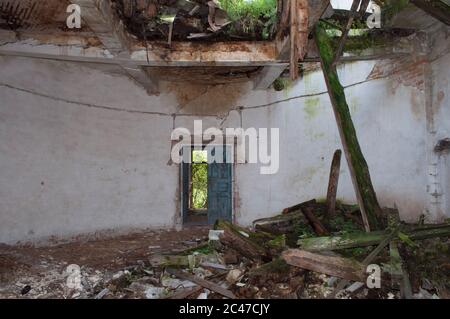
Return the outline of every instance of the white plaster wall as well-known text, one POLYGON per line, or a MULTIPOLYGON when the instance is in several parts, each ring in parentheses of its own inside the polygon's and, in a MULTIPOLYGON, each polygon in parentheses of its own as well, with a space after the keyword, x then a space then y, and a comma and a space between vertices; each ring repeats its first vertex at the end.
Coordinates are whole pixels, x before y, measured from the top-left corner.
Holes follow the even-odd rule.
MULTIPOLYGON (((279 212, 284 208, 314 198, 324 198, 326 193, 330 165, 334 151, 341 146, 340 141, 331 106, 321 71, 308 75, 289 92, 289 96, 300 95, 308 95, 266 108, 243 111, 243 127, 261 126, 280 127, 281 143, 280 147, 281 161, 279 174, 272 176, 260 176, 258 165, 238 166, 238 181, 241 204, 239 219, 241 223, 247 224, 256 218, 269 216, 279 212)), ((340 71, 340 76, 344 86, 350 86, 345 90, 362 149, 366 157, 380 202, 384 206, 398 205, 402 219, 411 221, 416 220, 424 210, 426 195, 426 159, 425 138, 426 130, 424 100, 423 92, 413 87, 400 86, 388 79, 364 82, 376 62, 362 62, 345 65, 340 71)), ((344 158, 338 192, 338 197, 346 201, 354 202, 355 198, 347 166, 344 158)), ((266 100, 260 99, 262 103, 286 98, 285 93, 273 94, 267 93, 266 100)), ((258 93, 253 93, 256 101, 258 93)))
MULTIPOLYGON (((432 69, 433 85, 432 96, 435 126, 436 131, 435 136, 435 143, 442 139, 450 138, 450 67, 450 54, 448 53, 435 60, 432 64, 432 69)), ((448 152, 444 152, 438 157, 439 165, 438 172, 441 185, 440 189, 442 194, 438 200, 441 205, 442 212, 447 218, 450 217, 450 157, 448 152)))
POLYGON ((177 204, 176 200, 178 175, 176 167, 167 166, 170 149, 168 135, 173 125, 171 117, 102 109, 101 106, 146 111, 171 111, 170 100, 163 104, 157 98, 149 102, 143 90, 127 79, 78 65, 33 60, 1 58, 0 111, 0 242, 35 239, 54 235, 58 237, 109 229, 172 226, 177 204), (51 98, 17 90, 11 87, 21 88, 51 96, 51 98), (65 100, 77 101, 81 103, 69 103, 65 100))
MULTIPOLYGON (((302 201, 325 196, 332 153, 341 145, 321 71, 311 73, 286 92, 252 91, 250 83, 206 89, 189 83, 163 85, 163 93, 157 97, 148 97, 144 90, 114 69, 97 66, 16 58, 0 57, 0 242, 33 240, 50 236, 67 236, 110 229, 117 229, 175 226, 179 212, 178 166, 168 164, 171 144, 170 135, 173 128, 181 126, 192 129, 194 119, 204 119, 204 126, 233 127, 279 127, 281 136, 279 174, 260 176, 258 164, 241 164, 236 167, 236 221, 247 225, 256 218, 274 215, 284 208, 302 201), (263 106, 281 100, 286 101, 267 106, 263 106)), ((424 211, 426 187, 425 113, 423 92, 416 88, 396 84, 389 79, 365 81, 376 62, 361 62, 346 65, 340 71, 363 150, 366 156, 381 204, 388 207, 397 204, 404 219, 414 220, 424 211)), ((344 159, 337 197, 353 203, 354 193, 344 159)))

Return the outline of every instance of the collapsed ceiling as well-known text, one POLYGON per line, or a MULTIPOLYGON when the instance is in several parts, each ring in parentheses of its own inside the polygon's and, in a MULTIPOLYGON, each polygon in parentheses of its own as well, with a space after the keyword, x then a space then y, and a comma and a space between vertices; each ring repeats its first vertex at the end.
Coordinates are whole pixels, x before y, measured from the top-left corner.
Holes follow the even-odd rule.
POLYGON ((240 40, 244 39, 263 40, 272 38, 276 31, 277 11, 277 0, 255 1, 256 2, 243 1, 215 0, 217 1, 200 0, 115 0, 119 14, 131 33, 142 40, 168 39, 179 40, 218 40, 240 40))
MULTIPOLYGON (((108 0, 0 0, 0 55, 15 55, 64 60, 118 64, 137 81, 147 88, 153 86, 147 78, 158 78, 175 81, 180 78, 190 78, 203 83, 222 83, 255 78, 256 87, 267 88, 288 67, 289 53, 289 23, 281 24, 287 1, 279 0, 108 0), (68 29, 66 22, 68 16, 67 7, 72 3, 81 4, 83 25, 80 29, 68 29), (146 71, 154 66, 162 69, 152 69, 158 76, 148 76, 146 71), (202 70, 207 64, 210 68, 202 70), (232 6, 239 3, 240 7, 232 6)), ((400 11, 392 4, 392 0, 376 0, 385 8, 396 9, 396 18, 388 25, 384 23, 382 29, 369 31, 363 36, 353 36, 346 40, 346 52, 349 59, 365 54, 364 59, 390 54, 407 53, 407 49, 396 51, 395 46, 401 38, 440 22, 446 23, 450 16, 445 10, 436 11, 434 4, 443 4, 438 0, 433 0, 427 5, 402 7, 400 11), (383 47, 364 54, 363 49, 373 48, 381 43, 383 47)), ((327 20, 331 29, 343 30, 349 16, 349 11, 332 10, 329 0, 308 0, 308 26, 309 32, 320 18, 327 20)), ((319 61, 314 46, 303 44, 307 54, 304 61, 319 61)), ((365 22, 366 14, 353 24, 357 28, 365 22)), ((409 0, 414 4, 425 2, 418 0, 409 0)), ((333 39, 338 42, 338 35, 333 39)))
POLYGON ((0 29, 10 29, 14 30, 21 29, 39 29, 44 27, 47 28, 51 26, 58 27, 63 27, 67 18, 66 8, 71 2, 67 0, 49 1, 23 0, 0 0, 0 29))

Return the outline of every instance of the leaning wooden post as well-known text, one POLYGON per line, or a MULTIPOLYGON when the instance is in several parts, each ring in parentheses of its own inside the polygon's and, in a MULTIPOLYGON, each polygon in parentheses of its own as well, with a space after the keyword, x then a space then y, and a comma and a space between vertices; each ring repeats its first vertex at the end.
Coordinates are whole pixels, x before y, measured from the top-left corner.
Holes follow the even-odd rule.
POLYGON ((326 203, 327 205, 327 217, 331 217, 335 215, 336 199, 340 172, 341 162, 342 150, 336 150, 334 154, 330 170, 329 182, 328 186, 326 203))
POLYGON ((316 24, 314 33, 324 75, 339 131, 344 151, 348 164, 358 203, 360 207, 364 224, 366 231, 370 231, 370 229, 379 229, 381 226, 381 221, 382 211, 379 205, 371 180, 367 163, 361 150, 357 137, 355 128, 353 124, 343 88, 339 80, 336 66, 333 66, 334 54, 332 43, 323 26, 320 22, 316 24))

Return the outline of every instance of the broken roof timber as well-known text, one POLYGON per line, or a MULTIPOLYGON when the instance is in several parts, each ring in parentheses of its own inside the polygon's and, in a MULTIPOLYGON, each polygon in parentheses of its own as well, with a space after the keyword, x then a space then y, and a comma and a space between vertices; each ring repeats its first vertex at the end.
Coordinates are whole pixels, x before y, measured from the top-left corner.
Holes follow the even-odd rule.
MULTIPOLYGON (((288 26, 290 13, 289 14, 290 6, 289 1, 279 1, 279 6, 281 5, 282 16, 279 25, 280 30, 274 42, 275 42, 279 60, 289 60, 291 53, 291 40, 290 35, 284 35, 282 29, 288 26)), ((280 77, 288 66, 288 64, 283 65, 271 66, 266 66, 255 80, 254 83, 254 88, 257 90, 264 90, 270 87, 277 78, 280 77)), ((311 31, 313 27, 328 8, 330 8, 330 0, 324 0, 322 1, 309 1, 309 7, 307 11, 309 16, 307 20, 309 31, 311 31)))
POLYGON ((450 25, 450 5, 446 2, 439 0, 410 0, 416 6, 447 25, 450 25))
POLYGON ((166 44, 152 42, 148 49, 140 47, 133 48, 129 57, 113 56, 106 48, 97 46, 85 46, 87 39, 71 37, 70 42, 65 45, 61 42, 57 45, 49 44, 45 42, 40 43, 34 39, 15 42, 10 42, 0 45, 0 54, 71 61, 107 63, 118 64, 124 62, 141 66, 200 66, 204 65, 215 66, 249 66, 253 65, 258 66, 278 64, 276 45, 272 42, 219 42, 206 45, 200 43, 174 42, 169 49, 166 44))
MULTIPOLYGON (((97 46, 87 47, 83 45, 88 40, 82 39, 75 40, 72 36, 73 45, 36 43, 36 40, 30 41, 26 40, 17 42, 13 41, 4 41, 3 45, 0 37, 0 55, 24 57, 65 61, 124 65, 128 67, 163 66, 275 66, 279 68, 285 68, 289 65, 287 60, 276 59, 275 49, 272 42, 263 42, 245 43, 238 53, 228 52, 229 49, 238 49, 230 43, 215 43, 208 46, 203 46, 203 51, 196 50, 196 46, 191 43, 172 43, 176 51, 168 50, 161 46, 157 49, 155 43, 149 51, 149 61, 145 59, 146 51, 140 49, 128 57, 114 57, 107 49, 97 46)), ((347 53, 341 58, 342 62, 363 60, 372 60, 389 58, 417 52, 416 37, 411 38, 404 38, 400 41, 395 41, 393 46, 372 48, 356 53, 347 53)), ((315 48, 311 47, 304 62, 318 62, 319 58, 315 48)), ((262 81, 271 82, 266 79, 261 78, 254 81, 258 82, 262 81)))
POLYGON ((128 53, 132 45, 132 40, 123 23, 117 15, 114 9, 113 9, 111 0, 103 0, 99 1, 93 0, 70 0, 70 2, 80 6, 83 20, 90 28, 104 45, 114 56, 124 52, 128 53))
MULTIPOLYGON (((108 51, 115 57, 120 56, 129 57, 132 44, 132 39, 126 30, 124 25, 113 8, 111 0, 102 0, 98 1, 92 0, 71 0, 71 3, 79 5, 83 13, 83 19, 93 31, 98 38, 108 51)), ((140 66, 132 65, 128 62, 118 63, 129 77, 139 84, 151 95, 158 94, 158 81, 154 79, 140 66)))

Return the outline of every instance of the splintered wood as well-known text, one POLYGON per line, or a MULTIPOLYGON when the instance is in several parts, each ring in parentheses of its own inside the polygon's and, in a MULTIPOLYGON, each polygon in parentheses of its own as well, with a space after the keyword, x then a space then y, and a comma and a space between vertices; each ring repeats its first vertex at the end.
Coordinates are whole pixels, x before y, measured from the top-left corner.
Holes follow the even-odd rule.
POLYGON ((283 252, 281 257, 285 260, 287 264, 309 270, 325 274, 332 276, 354 281, 361 282, 365 281, 362 264, 355 261, 337 256, 330 256, 319 254, 297 249, 291 249, 283 252))
POLYGON ((309 4, 307 0, 290 0, 290 72, 291 79, 293 80, 297 79, 299 75, 298 68, 298 61, 303 60, 306 54, 308 42, 308 34, 309 12, 309 4))

